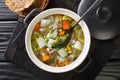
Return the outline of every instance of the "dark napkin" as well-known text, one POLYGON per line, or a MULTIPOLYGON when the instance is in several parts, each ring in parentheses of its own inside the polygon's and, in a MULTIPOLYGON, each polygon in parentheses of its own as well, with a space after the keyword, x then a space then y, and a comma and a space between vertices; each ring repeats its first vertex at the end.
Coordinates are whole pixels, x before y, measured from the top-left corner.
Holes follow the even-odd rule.
POLYGON ((17 27, 16 27, 10 40, 10 44, 9 42, 5 55, 5 57, 9 60, 14 61, 14 63, 15 63, 26 69, 31 72, 34 73, 34 74, 39 76, 41 80, 46 80, 50 79, 55 80, 63 80, 71 78, 69 76, 68 78, 68 74, 70 76, 73 76, 73 74, 69 72, 65 73, 58 74, 50 73, 47 72, 40 69, 32 62, 28 56, 26 51, 25 46, 24 39, 25 41, 24 37, 25 37, 26 28, 24 28, 24 26, 23 22, 22 22, 24 18, 20 17, 18 21, 17 27))
MULTIPOLYGON (((6 51, 5 56, 8 60, 12 61, 17 64, 24 68, 32 73, 33 73, 38 76, 39 76, 41 80, 46 80, 50 79, 55 80, 71 80, 74 75, 74 73, 76 72, 72 71, 69 72, 56 74, 47 72, 39 68, 32 62, 28 56, 25 48, 25 44, 24 41, 25 43, 25 38, 26 28, 24 28, 24 24, 23 22, 24 18, 23 17, 19 17, 17 26, 15 28, 12 36, 10 40, 10 43, 9 43, 6 51)), ((93 41, 92 40, 92 45, 90 51, 91 53, 94 48, 93 46, 94 46, 99 42, 96 40, 92 39, 93 41)), ((83 66, 84 68, 84 66, 87 61, 84 61, 83 64, 80 65, 81 67, 78 68, 80 68, 83 66)))
MULTIPOLYGON (((18 23, 13 32, 13 35, 12 35, 8 45, 7 49, 5 53, 5 57, 10 60, 12 61, 14 58, 14 56, 16 52, 17 47, 20 43, 20 47, 24 45, 24 38, 25 32, 23 30, 27 30, 22 28, 24 28, 24 22, 23 24, 24 17, 19 17, 18 19, 18 23), (18 35, 22 35, 23 38, 20 38, 20 40, 16 39, 18 38, 18 35), (16 47, 15 43, 18 44, 16 47), (23 31, 24 33, 21 32, 23 31)), ((55 7, 59 8, 58 7, 62 8, 66 8, 71 10, 75 12, 77 12, 77 9, 79 4, 81 0, 50 0, 48 6, 44 9, 53 8, 57 8, 55 7)))
MULTIPOLYGON (((5 54, 6 59, 7 59, 14 62, 15 63, 19 65, 29 71, 40 77, 40 80, 49 80, 47 79, 56 80, 70 80, 72 78, 73 74, 74 73, 69 72, 57 74, 51 73, 44 71, 43 70, 38 68, 30 59, 27 54, 25 47, 25 42, 24 37, 25 39, 26 28, 24 28, 24 24, 23 22, 24 18, 23 17, 19 17, 18 19, 18 23, 14 30, 7 48, 5 54)), ((46 9, 55 7, 59 7, 71 9, 71 10, 76 12, 77 11, 77 7, 76 7, 79 3, 81 1, 75 0, 70 0, 72 1, 66 0, 58 0, 54 1, 55 0, 51 1, 50 2, 46 9), (52 5, 55 4, 54 6, 52 5)))

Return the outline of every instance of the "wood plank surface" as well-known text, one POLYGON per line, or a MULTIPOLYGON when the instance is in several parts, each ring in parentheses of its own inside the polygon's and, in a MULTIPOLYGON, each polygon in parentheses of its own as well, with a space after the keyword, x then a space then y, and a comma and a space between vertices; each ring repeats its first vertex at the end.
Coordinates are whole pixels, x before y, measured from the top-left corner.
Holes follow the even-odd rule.
POLYGON ((9 10, 7 6, 5 4, 5 0, 0 0, 0 60, 5 60, 4 55, 6 49, 9 42, 10 36, 11 36, 15 26, 16 26, 17 22, 17 17, 19 16, 15 13, 9 10))
POLYGON ((0 60, 5 60, 4 55, 5 52, 8 44, 9 42, 9 40, 11 36, 15 26, 16 26, 17 22, 18 21, 0 21, 0 60))
POLYGON ((9 8, 4 4, 5 0, 0 0, 0 21, 4 21, 8 20, 12 21, 17 20, 18 15, 13 12, 7 9, 9 8))
MULTIPOLYGON (((5 0, 0 0, 0 80, 38 80, 35 76, 23 69, 24 68, 19 67, 12 63, 7 61, 4 57, 4 54, 6 49, 9 42, 9 40, 15 27, 16 27, 18 15, 9 10, 4 3, 5 0)), ((113 54, 113 55, 105 66, 99 74, 96 79, 97 80, 120 80, 120 37, 117 38, 113 41, 116 45, 116 49, 114 53, 113 54)))

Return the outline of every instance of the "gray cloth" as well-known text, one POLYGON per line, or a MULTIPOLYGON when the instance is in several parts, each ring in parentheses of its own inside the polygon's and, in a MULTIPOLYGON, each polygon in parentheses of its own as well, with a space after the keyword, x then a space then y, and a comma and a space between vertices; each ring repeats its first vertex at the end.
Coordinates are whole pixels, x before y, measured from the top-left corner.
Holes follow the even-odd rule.
MULTIPOLYGON (((9 43, 6 51, 5 54, 6 59, 13 61, 17 64, 25 68, 29 71, 40 77, 40 80, 49 80, 47 79, 54 80, 71 80, 73 76, 73 73, 69 72, 58 74, 49 73, 40 69, 36 66, 34 64, 30 59, 27 54, 25 47, 24 39, 26 30, 26 28, 24 28, 24 24, 23 22, 24 18, 23 17, 19 17, 17 26, 16 27, 10 40, 10 43, 9 43)), ((58 8, 62 7, 60 8, 66 8, 76 12, 77 10, 77 6, 78 6, 80 1, 78 0, 50 0, 50 2, 46 9, 50 8, 54 8, 54 7, 58 8)))

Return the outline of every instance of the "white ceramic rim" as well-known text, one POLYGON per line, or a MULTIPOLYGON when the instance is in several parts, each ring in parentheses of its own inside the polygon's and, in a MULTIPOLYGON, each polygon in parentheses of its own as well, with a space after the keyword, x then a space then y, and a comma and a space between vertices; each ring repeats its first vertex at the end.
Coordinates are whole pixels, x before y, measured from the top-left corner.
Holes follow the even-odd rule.
POLYGON ((38 59, 34 54, 31 46, 31 35, 33 30, 33 26, 41 19, 49 15, 56 14, 62 14, 67 15, 71 17, 77 21, 80 19, 80 16, 75 13, 74 12, 67 9, 61 8, 51 8, 53 9, 49 9, 42 12, 37 15, 30 23, 27 29, 25 37, 25 44, 28 55, 35 65, 44 70, 49 72, 56 73, 60 73, 69 71, 74 69, 80 65, 85 59, 88 53, 90 47, 91 39, 90 33, 88 28, 86 24, 83 20, 78 24, 80 24, 83 31, 85 40, 84 42, 84 46, 82 51, 80 55, 77 59, 78 60, 76 60, 70 64, 66 66, 62 67, 53 67, 45 64, 39 60, 38 59))

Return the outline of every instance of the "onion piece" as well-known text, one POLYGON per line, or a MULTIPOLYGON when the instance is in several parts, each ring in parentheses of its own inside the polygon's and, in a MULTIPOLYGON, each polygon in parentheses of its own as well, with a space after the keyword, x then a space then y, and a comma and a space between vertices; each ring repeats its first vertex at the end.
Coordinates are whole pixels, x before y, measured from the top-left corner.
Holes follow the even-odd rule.
POLYGON ((78 41, 76 41, 73 47, 73 48, 77 49, 81 51, 83 48, 83 44, 78 41))
POLYGON ((55 30, 51 33, 49 33, 47 34, 47 38, 55 38, 56 37, 58 33, 57 29, 55 30))
POLYGON ((49 39, 47 46, 49 47, 53 47, 51 46, 57 41, 53 39, 49 39))

